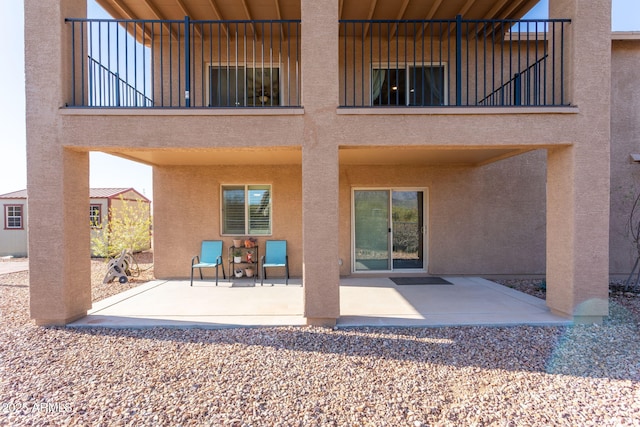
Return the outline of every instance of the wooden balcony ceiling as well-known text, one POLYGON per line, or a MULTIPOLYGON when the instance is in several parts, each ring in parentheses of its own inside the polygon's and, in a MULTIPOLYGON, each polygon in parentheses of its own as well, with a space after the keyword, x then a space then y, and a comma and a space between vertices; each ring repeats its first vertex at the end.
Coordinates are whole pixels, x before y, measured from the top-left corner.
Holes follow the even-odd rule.
MULTIPOLYGON (((196 20, 254 20, 301 19, 301 0, 96 0, 113 18, 130 19, 182 19, 186 16, 196 20)), ((540 0, 338 0, 339 4, 339 14, 341 19, 357 19, 361 20, 378 19, 406 20, 411 19, 450 19, 459 14, 468 19, 499 19, 520 18, 540 0)))

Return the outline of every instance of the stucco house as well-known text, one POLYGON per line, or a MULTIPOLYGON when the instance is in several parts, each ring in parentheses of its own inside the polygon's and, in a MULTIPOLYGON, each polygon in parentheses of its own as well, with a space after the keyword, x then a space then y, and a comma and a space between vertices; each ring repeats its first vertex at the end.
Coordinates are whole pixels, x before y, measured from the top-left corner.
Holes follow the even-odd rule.
POLYGON ((637 34, 611 34, 611 0, 549 0, 549 20, 521 21, 536 0, 240 0, 97 0, 117 21, 86 19, 86 0, 25 1, 26 78, 31 314, 37 324, 64 324, 85 315, 91 305, 89 264, 74 261, 87 254, 90 230, 87 226, 89 151, 101 151, 153 166, 154 267, 157 278, 188 278, 188 262, 204 239, 221 239, 229 245, 235 236, 256 236, 261 247, 267 239, 287 239, 291 274, 303 278, 304 316, 310 325, 334 325, 340 316, 339 289, 341 276, 404 274, 467 275, 545 275, 548 305, 551 311, 579 322, 600 321, 608 312, 609 274, 629 272, 634 256, 623 230, 626 194, 636 190, 632 176, 638 173, 628 154, 639 151, 637 68, 640 46, 637 34), (52 274, 51 258, 64 251, 64 264, 52 274))
MULTIPOLYGON (((2 205, 2 219, 4 226, 0 231, 0 256, 7 256, 24 257, 28 256, 28 235, 29 221, 27 197, 27 190, 22 190, 0 195, 0 205, 2 205)), ((91 188, 89 192, 89 200, 88 215, 85 220, 91 229, 91 238, 98 234, 108 222, 110 213, 112 208, 118 209, 122 204, 132 204, 136 207, 139 202, 144 204, 150 216, 150 200, 133 188, 91 188)), ((149 235, 149 247, 151 243, 149 235)))

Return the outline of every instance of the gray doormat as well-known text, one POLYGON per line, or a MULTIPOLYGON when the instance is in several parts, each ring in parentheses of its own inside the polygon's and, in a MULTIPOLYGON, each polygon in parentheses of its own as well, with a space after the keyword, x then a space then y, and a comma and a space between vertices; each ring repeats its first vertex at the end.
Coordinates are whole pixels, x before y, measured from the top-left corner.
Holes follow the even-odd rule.
POLYGON ((392 277, 391 280, 397 285, 452 285, 452 283, 440 277, 392 277))

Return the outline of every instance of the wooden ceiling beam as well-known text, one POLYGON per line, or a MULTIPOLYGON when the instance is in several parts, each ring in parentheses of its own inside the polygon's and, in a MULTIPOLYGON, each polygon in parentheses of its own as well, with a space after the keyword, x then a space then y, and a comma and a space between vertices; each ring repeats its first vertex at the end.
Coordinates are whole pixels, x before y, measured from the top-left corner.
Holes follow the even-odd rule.
MULTIPOLYGON (((410 0, 404 0, 404 2, 401 7, 396 17, 396 20, 401 20, 403 17, 408 7, 410 0)), ((398 28, 398 24, 395 24, 392 33, 391 37, 395 37, 397 33, 398 28)))
MULTIPOLYGON (((456 14, 456 16, 460 16, 464 17, 464 16, 469 10, 476 1, 477 0, 467 0, 467 1, 462 7, 456 14)), ((449 37, 454 32, 456 28, 455 26, 451 26, 449 29, 449 37)))
MULTIPOLYGON (((222 14, 214 0, 208 0, 208 3, 210 6, 218 21, 219 20, 223 22, 224 18, 222 14)), ((228 24, 223 24, 222 27, 224 31, 226 36, 229 37, 229 33, 228 24)))
MULTIPOLYGON (((242 3, 243 8, 248 20, 252 20, 253 19, 250 11, 247 4, 246 0, 241 0, 241 5, 242 3)), ((256 28, 254 23, 251 23, 250 26, 254 34, 257 34, 256 28)))
MULTIPOLYGON (((115 7, 115 9, 119 10, 119 14, 125 19, 129 19, 131 20, 138 19, 132 11, 120 0, 112 0, 112 2, 115 7)), ((150 37, 148 32, 146 30, 145 26, 139 23, 135 24, 135 26, 140 32, 140 38, 144 35, 144 39, 138 40, 144 44, 145 42, 150 41, 150 37)))
MULTIPOLYGON (((176 0, 177 3, 185 16, 188 16, 190 19, 195 17, 190 13, 190 12, 185 4, 183 0, 176 0)), ((202 36, 201 35, 201 31, 197 26, 193 26, 195 32, 198 37, 202 36)))
MULTIPOLYGON (((166 20, 166 19, 158 8, 152 3, 148 0, 143 0, 145 4, 149 9, 154 16, 159 20, 166 20)), ((173 30, 169 24, 165 23, 161 25, 166 29, 168 34, 174 39, 177 39, 178 37, 177 33, 173 30)))
MULTIPOLYGON (((424 19, 426 20, 430 20, 434 17, 441 5, 443 1, 444 0, 436 0, 425 17, 424 19)), ((428 24, 424 24, 418 32, 416 36, 416 38, 421 38, 428 26, 428 24)))
MULTIPOLYGON (((378 0, 372 0, 370 8, 368 14, 367 21, 371 20, 375 12, 375 10, 377 6, 378 0)), ((370 22, 367 22, 364 27, 363 30, 363 38, 367 36, 365 35, 368 34, 370 26, 370 22)))
MULTIPOLYGON (((273 0, 275 1, 276 15, 278 20, 282 20, 282 16, 280 3, 279 0, 273 0)), ((280 34, 281 40, 285 40, 284 26, 281 24, 279 24, 280 28, 280 34)))

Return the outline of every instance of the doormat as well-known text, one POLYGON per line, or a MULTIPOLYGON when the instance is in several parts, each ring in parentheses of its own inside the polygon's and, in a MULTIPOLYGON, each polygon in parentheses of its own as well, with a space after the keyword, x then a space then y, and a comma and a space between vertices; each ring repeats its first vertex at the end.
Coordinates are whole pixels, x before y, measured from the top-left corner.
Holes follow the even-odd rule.
POLYGON ((440 277, 392 277, 391 280, 397 285, 452 285, 452 283, 440 277))

